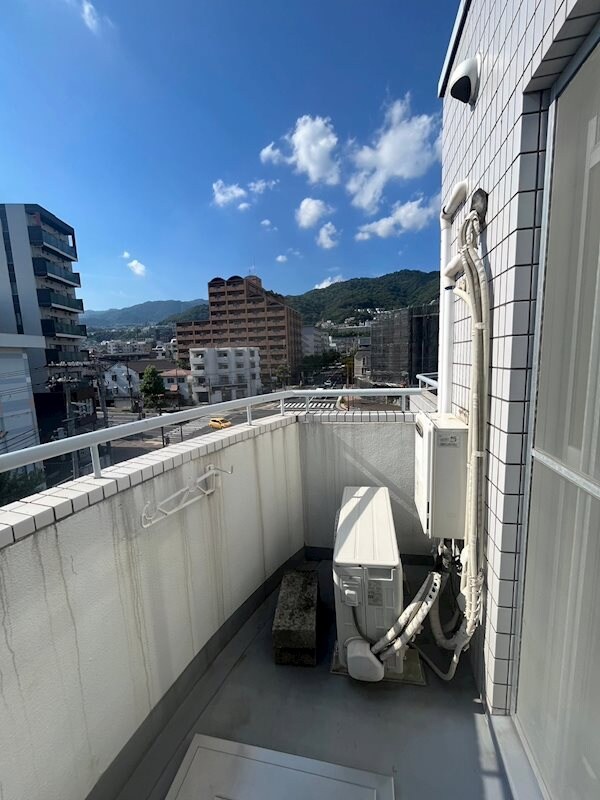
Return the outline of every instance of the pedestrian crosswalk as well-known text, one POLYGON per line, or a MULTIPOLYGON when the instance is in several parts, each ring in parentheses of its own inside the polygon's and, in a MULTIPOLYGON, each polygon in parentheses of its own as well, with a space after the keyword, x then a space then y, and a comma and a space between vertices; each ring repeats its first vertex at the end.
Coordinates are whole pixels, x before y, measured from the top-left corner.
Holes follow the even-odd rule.
MULTIPOLYGON (((336 400, 314 400, 310 399, 309 410, 335 410, 336 406, 336 400)), ((304 400, 285 401, 285 410, 306 410, 306 401, 304 400)))

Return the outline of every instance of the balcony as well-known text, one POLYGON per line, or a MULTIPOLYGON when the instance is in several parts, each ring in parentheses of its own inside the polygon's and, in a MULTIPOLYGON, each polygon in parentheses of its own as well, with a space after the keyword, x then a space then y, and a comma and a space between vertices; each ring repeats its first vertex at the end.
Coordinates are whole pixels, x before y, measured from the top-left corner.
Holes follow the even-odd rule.
MULTIPOLYGON (((11 723, 0 749, 0 771, 5 798, 80 800, 86 796, 142 800, 164 799, 195 732, 395 777, 397 797, 432 799, 440 795, 440 771, 432 768, 432 754, 443 753, 444 763, 455 765, 442 793, 451 800, 509 800, 510 794, 467 659, 461 660, 455 681, 446 685, 428 673, 427 685, 359 684, 329 671, 335 634, 330 554, 336 513, 344 485, 385 485, 390 489, 394 521, 412 594, 423 578, 430 548, 413 507, 414 418, 411 411, 283 413, 284 393, 248 400, 270 404, 267 417, 178 443, 100 471, 55 488, 38 493, 0 513, 0 535, 3 539, 2 608, 10 647, 0 648, 4 718, 11 723), (316 668, 275 666, 271 652, 271 628, 281 572, 306 560, 317 566, 321 596, 322 646, 316 668)), ((149 419, 45 446, 65 455, 74 446, 94 448, 108 436, 120 437, 161 424, 149 419)), ((204 415, 230 414, 244 404, 233 402, 202 409, 204 415)), ((194 408, 171 416, 174 423, 194 419, 200 412, 194 408)), ((0 471, 18 465, 13 454, 0 457, 0 471)))
POLYGON ((45 350, 47 364, 53 364, 77 362, 85 362, 89 361, 88 352, 84 351, 66 352, 60 351, 54 348, 50 348, 45 350))
POLYGON ((83 312, 83 301, 80 299, 72 298, 65 294, 46 289, 37 289, 38 305, 41 307, 52 307, 72 311, 83 312))
POLYGON ((43 258, 33 258, 34 275, 41 277, 48 277, 62 282, 70 286, 81 287, 80 274, 77 272, 73 272, 53 262, 43 258))
POLYGON ((73 261, 77 261, 77 252, 75 247, 71 245, 65 240, 51 234, 39 226, 30 226, 28 228, 30 245, 48 248, 64 257, 73 261))
POLYGON ((85 325, 72 323, 65 321, 54 319, 41 319, 42 329, 43 336, 54 337, 85 338, 87 335, 87 330, 85 325))

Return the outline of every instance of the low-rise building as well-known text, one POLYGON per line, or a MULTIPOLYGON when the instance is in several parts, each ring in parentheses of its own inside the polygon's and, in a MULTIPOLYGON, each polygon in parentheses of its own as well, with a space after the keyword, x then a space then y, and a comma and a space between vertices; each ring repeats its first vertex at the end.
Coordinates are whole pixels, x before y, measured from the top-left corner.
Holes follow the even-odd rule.
POLYGON ((116 363, 109 369, 104 372, 104 381, 106 388, 108 394, 113 397, 124 397, 129 398, 138 397, 140 393, 140 377, 135 370, 122 363, 116 363))
POLYGON ((354 354, 354 372, 355 380, 358 380, 366 378, 370 375, 371 369, 371 352, 369 347, 362 347, 354 354))
POLYGON ((128 340, 128 341, 117 339, 104 341, 101 344, 107 355, 141 355, 150 354, 154 343, 152 339, 136 340, 128 340))
POLYGON ((250 347, 226 347, 222 348, 191 348, 189 352, 192 377, 192 390, 197 402, 218 402, 261 394, 262 389, 260 357, 260 348, 250 347))
POLYGON ((179 399, 185 402, 194 402, 191 386, 192 375, 191 370, 177 368, 163 371, 159 373, 165 388, 166 396, 179 394, 179 399))

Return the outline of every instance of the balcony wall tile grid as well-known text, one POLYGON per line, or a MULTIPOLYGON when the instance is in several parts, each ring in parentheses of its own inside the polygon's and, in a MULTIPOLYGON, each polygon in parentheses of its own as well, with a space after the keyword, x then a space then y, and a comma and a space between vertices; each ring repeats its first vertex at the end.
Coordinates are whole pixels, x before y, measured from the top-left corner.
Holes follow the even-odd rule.
MULTIPOLYGON (((541 71, 550 75, 565 68, 567 60, 583 40, 571 35, 583 28, 583 17, 591 10, 589 0, 510 0, 503 4, 483 0, 472 6, 460 41, 455 64, 477 52, 484 56, 478 101, 472 109, 446 96, 444 101, 443 160, 443 198, 457 182, 467 179, 470 193, 480 186, 489 193, 489 206, 480 248, 489 277, 491 304, 491 352, 488 475, 486 506, 486 598, 479 675, 480 686, 491 711, 506 714, 510 704, 511 659, 515 632, 518 565, 523 507, 527 430, 542 209, 549 94, 548 90, 531 92, 541 71)), ((467 416, 471 360, 470 321, 465 303, 455 299, 453 394, 453 411, 463 418, 467 416)), ((461 209, 453 226, 453 253, 458 249, 457 234, 466 210, 461 209)), ((586 19, 586 31, 595 23, 596 14, 586 19)))
POLYGON ((251 425, 239 425, 229 430, 215 432, 163 448, 102 470, 102 477, 97 479, 90 474, 32 495, 0 508, 0 549, 14 544, 21 539, 82 509, 112 495, 148 480, 188 461, 209 455, 228 446, 296 422, 296 414, 259 419, 251 425))

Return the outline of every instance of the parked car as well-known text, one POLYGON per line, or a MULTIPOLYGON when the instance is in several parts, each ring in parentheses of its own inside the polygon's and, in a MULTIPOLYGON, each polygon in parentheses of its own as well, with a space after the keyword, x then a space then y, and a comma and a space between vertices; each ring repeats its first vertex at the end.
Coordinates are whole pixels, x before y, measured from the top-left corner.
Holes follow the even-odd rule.
POLYGON ((209 427, 216 430, 220 430, 231 427, 232 423, 225 417, 219 416, 221 417, 215 417, 210 419, 209 423, 209 427))

